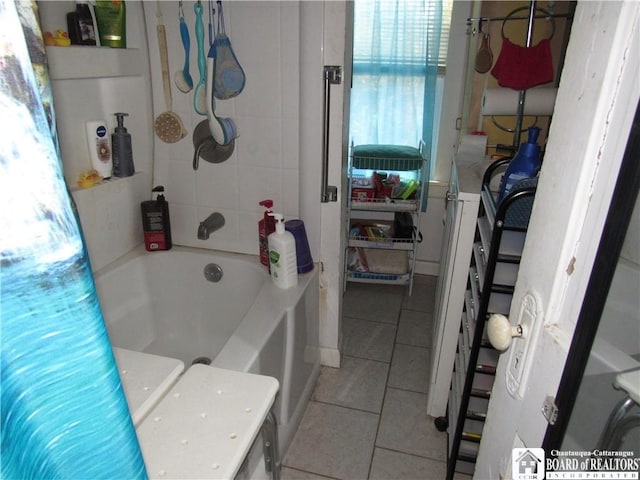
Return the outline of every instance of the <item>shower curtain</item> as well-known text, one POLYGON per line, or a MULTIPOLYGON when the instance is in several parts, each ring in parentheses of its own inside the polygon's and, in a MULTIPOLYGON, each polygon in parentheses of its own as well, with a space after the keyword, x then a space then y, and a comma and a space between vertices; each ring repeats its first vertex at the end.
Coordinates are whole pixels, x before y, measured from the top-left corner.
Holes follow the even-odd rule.
POLYGON ((0 331, 1 478, 9 479, 46 478, 146 478, 146 471, 126 402, 96 293, 88 257, 74 206, 64 181, 57 142, 44 45, 38 24, 35 2, 1 1, 0 6, 0 108, 3 118, 0 130, 0 331))

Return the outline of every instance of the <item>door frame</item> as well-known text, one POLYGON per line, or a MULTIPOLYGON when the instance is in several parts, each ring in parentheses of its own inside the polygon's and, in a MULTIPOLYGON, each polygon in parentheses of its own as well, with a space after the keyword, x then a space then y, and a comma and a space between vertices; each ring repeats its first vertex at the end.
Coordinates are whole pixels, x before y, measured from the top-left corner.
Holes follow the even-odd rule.
POLYGON ((555 398, 557 417, 554 423, 548 425, 542 445, 546 452, 561 448, 596 335, 626 235, 632 217, 640 186, 640 103, 638 103, 618 177, 588 284, 557 392, 555 398))

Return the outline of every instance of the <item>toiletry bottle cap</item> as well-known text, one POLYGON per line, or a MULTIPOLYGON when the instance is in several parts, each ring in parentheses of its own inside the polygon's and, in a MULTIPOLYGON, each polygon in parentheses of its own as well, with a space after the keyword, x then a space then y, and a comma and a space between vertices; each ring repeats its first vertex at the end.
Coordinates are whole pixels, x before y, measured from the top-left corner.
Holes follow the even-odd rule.
POLYGON ((275 221, 276 234, 277 233, 284 233, 285 229, 283 215, 278 213, 270 213, 269 215, 273 217, 275 221))
POLYGON ((529 127, 528 130, 528 136, 527 143, 532 144, 538 143, 537 142, 537 140, 540 132, 540 128, 538 127, 529 127))
POLYGON ((259 203, 260 206, 263 206, 269 209, 273 207, 273 200, 269 199, 267 199, 260 202, 259 203))
POLYGON ((164 190, 164 186, 160 185, 155 187, 152 189, 152 192, 158 193, 157 197, 156 198, 157 200, 164 201, 165 198, 163 194, 164 190))
POLYGON ((128 113, 120 112, 116 113, 113 114, 115 115, 117 120, 117 124, 116 131, 120 131, 127 132, 127 130, 124 126, 123 121, 124 123, 124 117, 129 115, 128 113))

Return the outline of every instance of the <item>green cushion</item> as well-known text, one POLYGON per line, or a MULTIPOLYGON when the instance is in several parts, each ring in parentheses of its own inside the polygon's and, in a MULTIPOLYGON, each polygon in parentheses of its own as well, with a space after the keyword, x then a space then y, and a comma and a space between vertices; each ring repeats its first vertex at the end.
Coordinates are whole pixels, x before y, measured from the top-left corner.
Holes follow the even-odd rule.
POLYGON ((355 146, 353 150, 353 157, 354 167, 360 169, 401 170, 416 170, 421 168, 424 159, 417 148, 409 146, 397 145, 389 145, 367 144, 355 146))

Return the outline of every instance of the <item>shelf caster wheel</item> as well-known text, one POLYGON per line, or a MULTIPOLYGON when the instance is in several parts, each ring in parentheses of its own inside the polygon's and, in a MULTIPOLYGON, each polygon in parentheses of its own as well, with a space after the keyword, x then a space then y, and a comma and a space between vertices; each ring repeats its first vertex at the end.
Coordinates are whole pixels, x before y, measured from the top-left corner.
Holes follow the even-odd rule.
POLYGON ((438 417, 434 420, 434 424, 438 431, 443 432, 447 430, 448 426, 448 421, 446 417, 438 417))

